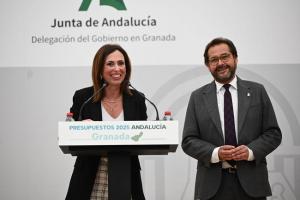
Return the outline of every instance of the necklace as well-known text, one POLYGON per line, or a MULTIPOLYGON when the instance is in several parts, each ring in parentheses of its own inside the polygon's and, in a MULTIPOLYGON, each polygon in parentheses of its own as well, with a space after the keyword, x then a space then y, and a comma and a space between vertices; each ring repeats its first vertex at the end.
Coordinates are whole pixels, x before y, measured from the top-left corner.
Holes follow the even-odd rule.
POLYGON ((110 103, 118 103, 121 99, 121 97, 119 97, 115 99, 103 99, 103 102, 110 103))
POLYGON ((104 106, 107 108, 108 108, 109 111, 112 112, 114 111, 114 107, 107 102, 105 101, 103 101, 104 106))
POLYGON ((102 99, 103 104, 107 110, 108 111, 112 114, 119 111, 117 110, 120 108, 120 104, 122 99, 122 95, 118 96, 120 97, 114 98, 110 98, 110 99, 106 97, 102 99))
POLYGON ((119 104, 117 103, 120 103, 121 97, 117 98, 119 99, 112 100, 104 99, 102 101, 104 105, 108 110, 108 111, 112 112, 119 107, 119 104))

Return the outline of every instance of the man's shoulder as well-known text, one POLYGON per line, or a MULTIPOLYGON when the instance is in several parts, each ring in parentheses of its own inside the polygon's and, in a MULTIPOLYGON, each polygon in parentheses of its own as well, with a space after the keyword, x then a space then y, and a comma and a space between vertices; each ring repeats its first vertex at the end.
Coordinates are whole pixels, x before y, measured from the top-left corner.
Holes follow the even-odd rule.
POLYGON ((201 87, 197 89, 192 92, 193 95, 200 95, 204 93, 210 92, 211 90, 215 89, 215 87, 214 82, 212 82, 207 84, 203 86, 201 86, 201 87))
POLYGON ((238 84, 239 84, 245 87, 250 88, 263 88, 264 86, 260 83, 254 81, 246 80, 238 79, 238 84))

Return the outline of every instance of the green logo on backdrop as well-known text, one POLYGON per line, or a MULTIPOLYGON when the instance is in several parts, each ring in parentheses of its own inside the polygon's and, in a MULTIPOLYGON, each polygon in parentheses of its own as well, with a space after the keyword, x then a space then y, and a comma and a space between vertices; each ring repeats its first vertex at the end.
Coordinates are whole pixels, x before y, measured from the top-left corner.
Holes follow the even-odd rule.
MULTIPOLYGON (((99 0, 100 2, 100 6, 103 5, 109 6, 113 7, 118 10, 126 10, 126 7, 123 1, 124 0, 99 0)), ((87 11, 90 5, 92 0, 82 0, 81 7, 80 5, 79 11, 87 11)))

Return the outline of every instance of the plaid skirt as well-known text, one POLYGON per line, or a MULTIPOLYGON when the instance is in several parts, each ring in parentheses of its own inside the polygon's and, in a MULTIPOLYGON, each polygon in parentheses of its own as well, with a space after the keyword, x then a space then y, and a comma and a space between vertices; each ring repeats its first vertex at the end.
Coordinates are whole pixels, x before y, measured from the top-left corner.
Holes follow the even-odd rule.
POLYGON ((108 158, 106 157, 101 157, 100 161, 100 165, 98 167, 97 173, 95 179, 93 189, 91 195, 90 200, 108 200, 108 158))

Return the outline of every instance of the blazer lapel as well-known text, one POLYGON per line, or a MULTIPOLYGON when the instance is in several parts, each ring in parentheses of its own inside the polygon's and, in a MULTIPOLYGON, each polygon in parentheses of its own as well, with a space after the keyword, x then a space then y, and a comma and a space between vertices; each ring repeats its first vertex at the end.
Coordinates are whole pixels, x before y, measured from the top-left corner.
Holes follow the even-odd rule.
POLYGON ((132 101, 130 100, 130 96, 128 94, 124 93, 123 94, 123 104, 124 120, 127 121, 134 120, 135 113, 133 109, 135 108, 134 101, 132 101))
POLYGON ((89 113, 91 113, 91 119, 95 121, 102 121, 102 114, 101 103, 99 102, 91 102, 89 105, 89 113))
POLYGON ((246 85, 244 83, 241 79, 238 78, 237 84, 238 94, 238 134, 240 137, 241 129, 242 128, 245 121, 246 115, 250 105, 251 99, 251 89, 246 85))
POLYGON ((204 92, 204 100, 210 116, 218 131, 222 137, 223 139, 223 135, 221 125, 220 117, 218 107, 217 97, 216 92, 216 86, 214 82, 210 83, 204 92))

